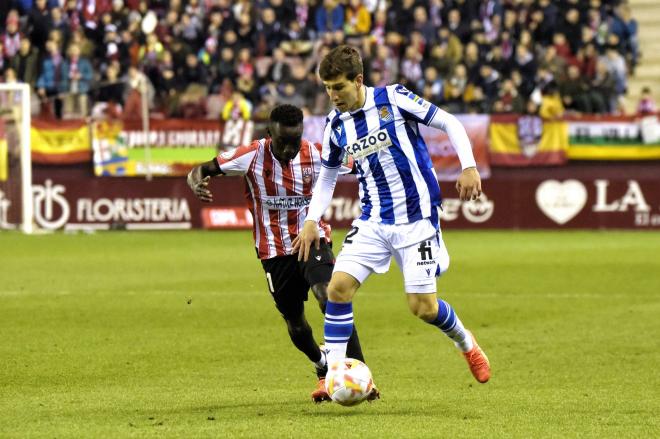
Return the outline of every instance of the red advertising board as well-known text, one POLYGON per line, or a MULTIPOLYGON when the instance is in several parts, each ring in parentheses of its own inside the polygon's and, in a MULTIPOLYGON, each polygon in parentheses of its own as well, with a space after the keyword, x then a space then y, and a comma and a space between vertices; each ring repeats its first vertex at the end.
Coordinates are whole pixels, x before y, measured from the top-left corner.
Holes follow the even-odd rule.
MULTIPOLYGON (((660 164, 646 164, 588 165, 499 171, 483 184, 484 193, 479 201, 463 202, 457 199, 453 183, 441 183, 443 197, 442 228, 567 229, 603 229, 618 228, 643 230, 660 229, 660 164)), ((184 178, 157 178, 151 181, 142 179, 115 177, 104 178, 94 177, 85 166, 36 167, 34 174, 35 221, 38 227, 45 229, 138 229, 251 228, 251 219, 245 203, 243 179, 237 176, 212 179, 211 188, 216 195, 216 201, 210 205, 199 202, 188 188, 184 178)), ((334 197, 324 217, 335 227, 348 227, 353 219, 361 213, 357 192, 357 183, 349 177, 338 182, 334 197)), ((11 212, 0 212, 0 216, 5 217, 11 212)))

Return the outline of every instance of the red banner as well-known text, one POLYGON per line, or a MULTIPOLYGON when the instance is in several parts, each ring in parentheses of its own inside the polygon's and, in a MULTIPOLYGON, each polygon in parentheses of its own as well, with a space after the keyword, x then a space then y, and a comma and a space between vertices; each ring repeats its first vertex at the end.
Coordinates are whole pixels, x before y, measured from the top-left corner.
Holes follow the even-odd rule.
MULTIPOLYGON (((446 133, 440 130, 423 125, 419 125, 421 133, 429 150, 439 181, 455 181, 463 170, 453 147, 446 133)), ((490 116, 486 115, 459 115, 456 116, 465 128, 472 145, 473 154, 480 174, 483 179, 489 178, 491 174, 490 163, 488 153, 488 129, 490 116)))
MULTIPOLYGON (((458 200, 453 183, 442 183, 443 197, 442 228, 572 229, 592 229, 625 228, 643 230, 660 228, 660 173, 657 165, 619 164, 614 166, 595 165, 589 166, 568 165, 560 168, 512 169, 494 174, 484 185, 484 193, 479 201, 463 202, 458 200)), ((251 224, 244 198, 244 180, 239 177, 222 177, 213 179, 210 186, 212 191, 219 195, 211 206, 198 201, 189 189, 184 178, 156 178, 150 182, 143 179, 93 177, 85 166, 59 168, 36 166, 34 174, 35 225, 44 229, 183 229, 204 227, 217 228, 250 228, 251 224)), ((332 202, 324 217, 335 227, 347 227, 361 213, 356 181, 340 180, 337 185, 332 202)), ((18 207, 13 204, 3 204, 0 196, 0 218, 5 217, 18 207)))

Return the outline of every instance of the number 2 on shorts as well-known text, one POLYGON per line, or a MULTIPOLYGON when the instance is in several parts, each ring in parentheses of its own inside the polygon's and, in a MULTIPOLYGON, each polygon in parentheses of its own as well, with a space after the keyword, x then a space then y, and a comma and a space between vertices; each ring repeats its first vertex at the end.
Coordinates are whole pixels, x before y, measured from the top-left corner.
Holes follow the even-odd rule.
POLYGON ((352 244, 353 242, 352 238, 358 233, 359 229, 358 227, 353 226, 346 236, 344 242, 344 244, 352 244))

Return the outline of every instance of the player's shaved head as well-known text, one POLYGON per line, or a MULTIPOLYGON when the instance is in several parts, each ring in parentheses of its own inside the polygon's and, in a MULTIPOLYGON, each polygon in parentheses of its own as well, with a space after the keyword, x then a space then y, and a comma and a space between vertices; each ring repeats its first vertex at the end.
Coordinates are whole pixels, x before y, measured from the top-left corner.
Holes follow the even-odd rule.
POLYGON ((271 147, 272 151, 277 159, 282 162, 286 163, 294 158, 299 152, 302 139, 303 125, 303 114, 300 108, 292 105, 285 104, 275 107, 271 112, 268 125, 268 133, 272 139, 271 147))
POLYGON ((284 104, 276 107, 271 111, 269 120, 274 123, 279 123, 286 126, 295 126, 303 123, 303 115, 302 110, 297 107, 293 105, 284 104))

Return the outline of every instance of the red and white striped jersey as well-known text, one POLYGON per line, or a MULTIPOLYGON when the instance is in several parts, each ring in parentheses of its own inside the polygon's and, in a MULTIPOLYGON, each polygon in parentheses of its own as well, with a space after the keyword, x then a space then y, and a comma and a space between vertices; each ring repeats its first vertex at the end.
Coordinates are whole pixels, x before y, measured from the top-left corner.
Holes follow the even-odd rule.
MULTIPOLYGON (((276 159, 271 150, 271 138, 264 138, 219 154, 216 159, 221 172, 226 175, 243 175, 246 182, 246 196, 250 210, 254 218, 253 233, 259 259, 265 259, 292 254, 292 242, 303 226, 312 194, 312 190, 320 172, 321 164, 321 145, 302 139, 299 153, 285 167, 276 159)), ((330 227, 322 221, 318 224, 320 236, 329 240, 330 227)), ((352 164, 347 164, 343 169, 343 173, 350 172, 352 164)))

